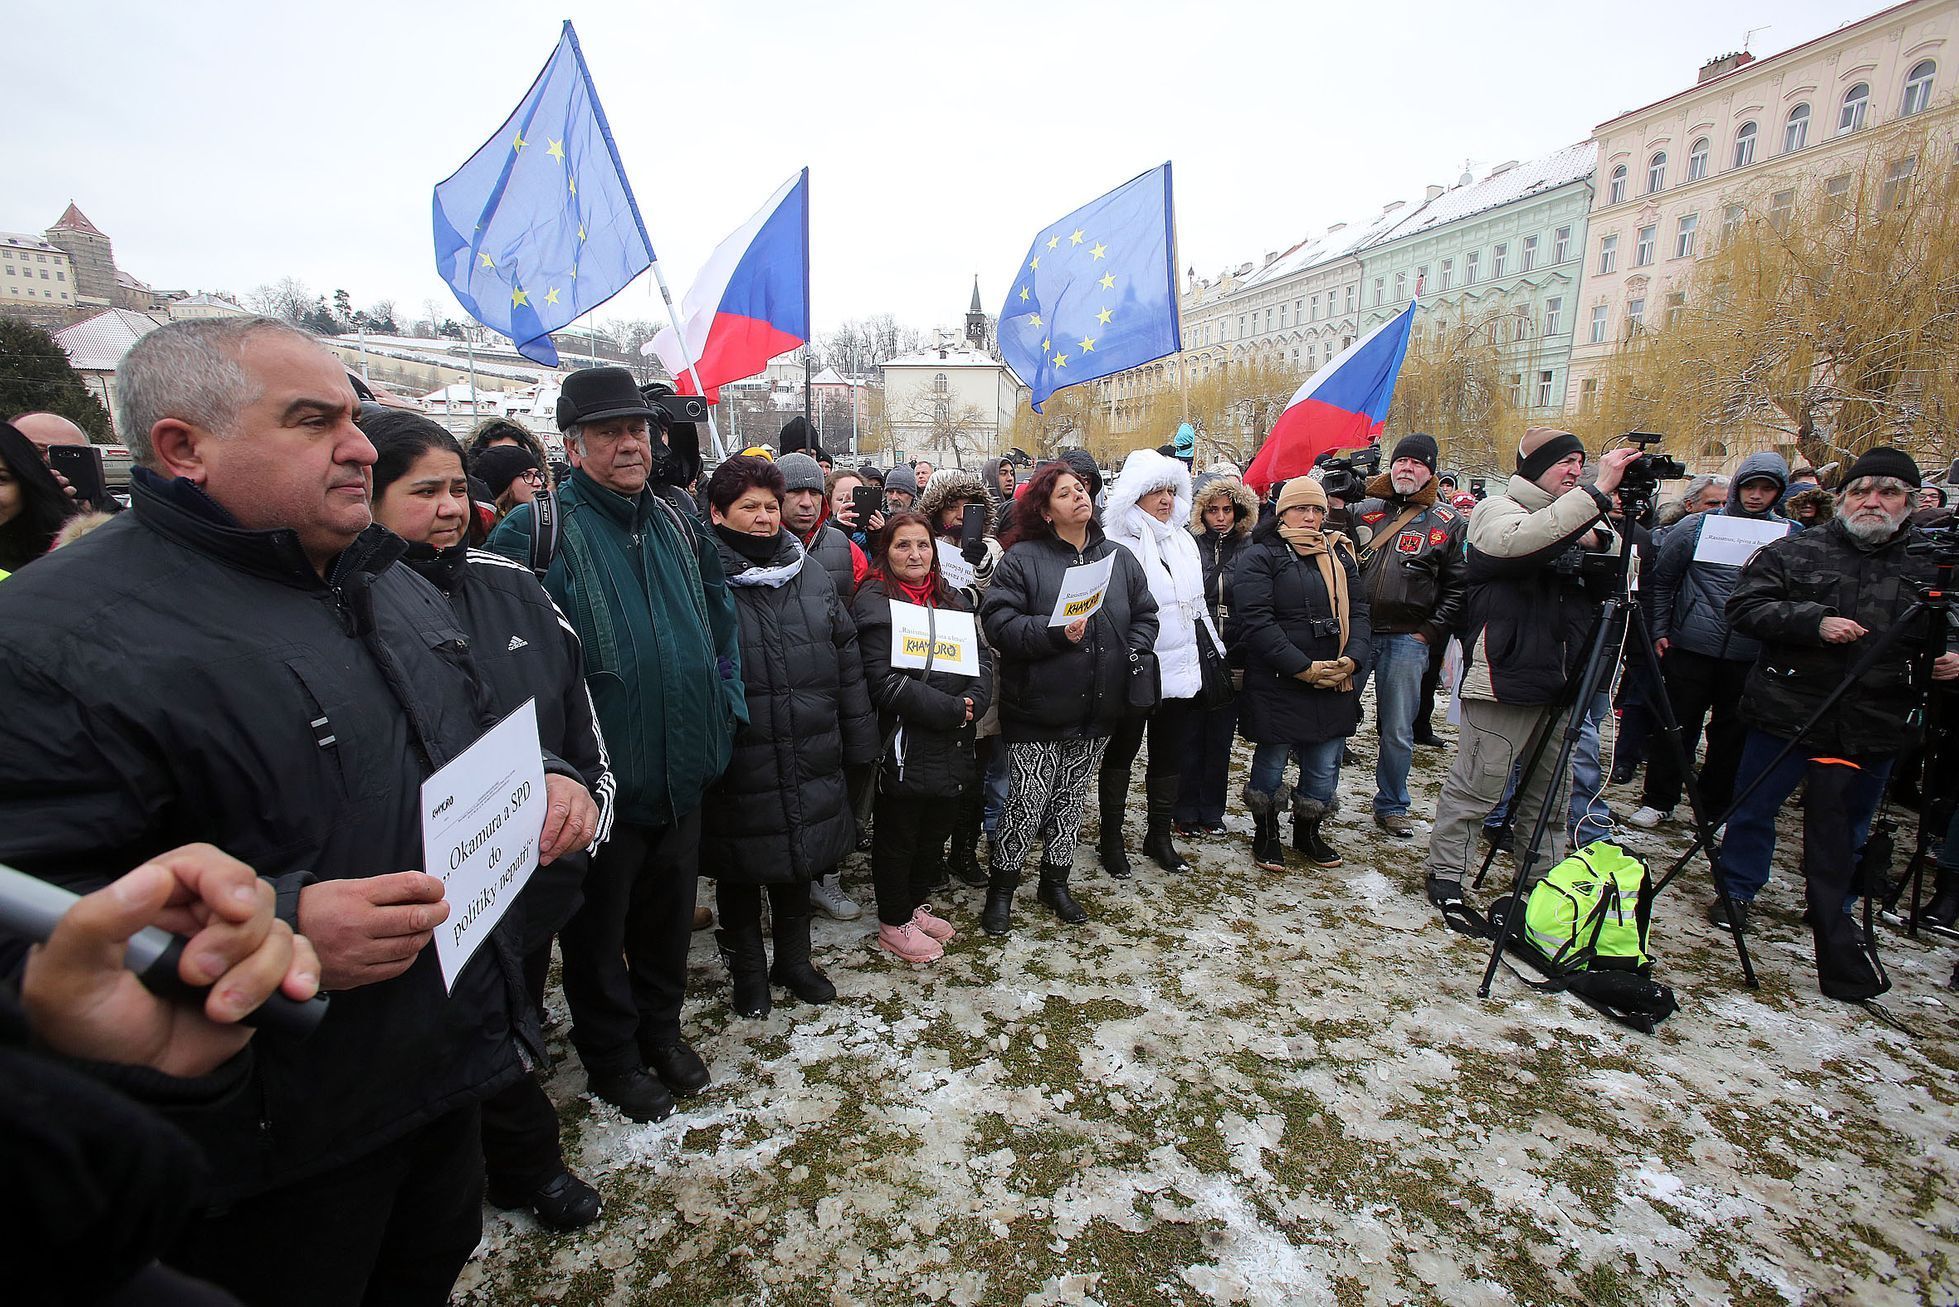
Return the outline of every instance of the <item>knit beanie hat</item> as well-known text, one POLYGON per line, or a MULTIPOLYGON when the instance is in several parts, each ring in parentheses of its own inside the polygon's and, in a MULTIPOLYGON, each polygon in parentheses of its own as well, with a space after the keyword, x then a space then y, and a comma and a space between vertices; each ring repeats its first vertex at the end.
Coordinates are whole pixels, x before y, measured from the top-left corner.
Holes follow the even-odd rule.
POLYGON ((1533 482, 1563 459, 1574 453, 1581 454, 1585 453, 1583 443, 1572 433, 1548 427, 1532 427, 1527 430, 1518 448, 1518 473, 1533 482))
POLYGON ((1434 438, 1424 433, 1417 432, 1405 436, 1394 446, 1390 463, 1406 458, 1413 458, 1422 462, 1432 474, 1436 472, 1439 460, 1439 448, 1434 438))
POLYGON ((492 502, 503 495, 513 481, 526 471, 542 470, 536 456, 523 446, 497 445, 481 450, 472 461, 470 473, 486 485, 492 502))
POLYGON ((1891 447, 1878 447, 1865 452, 1854 461, 1842 483, 1846 487, 1858 480, 1867 477, 1892 477, 1904 482, 1911 487, 1918 488, 1923 484, 1922 474, 1912 457, 1904 452, 1891 447))
POLYGON ((1328 507, 1328 499, 1320 483, 1309 477, 1301 476, 1286 481, 1278 499, 1276 511, 1281 515, 1294 506, 1316 506, 1325 511, 1328 507))
POLYGON ((894 491, 906 493, 916 498, 919 492, 919 488, 915 472, 910 466, 900 465, 886 472, 883 485, 887 493, 894 491))
POLYGON ((782 455, 776 461, 777 469, 783 474, 786 492, 804 490, 824 491, 825 479, 821 467, 811 455, 799 451, 782 455))

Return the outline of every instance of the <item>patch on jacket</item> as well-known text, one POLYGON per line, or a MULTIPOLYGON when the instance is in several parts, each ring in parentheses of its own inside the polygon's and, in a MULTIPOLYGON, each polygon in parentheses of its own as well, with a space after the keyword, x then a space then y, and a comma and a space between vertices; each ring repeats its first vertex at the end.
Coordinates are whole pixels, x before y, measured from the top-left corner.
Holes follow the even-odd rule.
POLYGON ((1434 515, 1445 523, 1454 520, 1459 515, 1453 508, 1437 505, 1430 510, 1434 515))
POLYGON ((1445 528, 1437 527, 1430 530, 1428 534, 1428 541, 1431 546, 1441 546, 1446 542, 1448 533, 1445 528))
POLYGON ((1420 552, 1423 542, 1423 534, 1419 531, 1400 533, 1395 541, 1396 552, 1412 555, 1420 552))
POLYGON ((1386 517, 1386 510, 1382 509, 1371 513, 1361 514, 1361 521, 1371 524, 1379 521, 1386 517))

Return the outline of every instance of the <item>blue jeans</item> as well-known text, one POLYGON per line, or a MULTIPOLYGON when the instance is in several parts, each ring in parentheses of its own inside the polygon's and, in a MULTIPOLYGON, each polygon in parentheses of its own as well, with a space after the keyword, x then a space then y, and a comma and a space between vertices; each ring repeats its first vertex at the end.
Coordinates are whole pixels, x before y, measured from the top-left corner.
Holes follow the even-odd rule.
POLYGON ((1280 743, 1255 745, 1248 783, 1249 788, 1263 795, 1276 796, 1283 784, 1285 767, 1289 757, 1297 760, 1300 775, 1294 796, 1331 807, 1335 801, 1341 757, 1346 743, 1345 737, 1337 737, 1329 740, 1295 745, 1280 743))
MULTIPOLYGON (((1729 814, 1719 856, 1729 892, 1739 900, 1752 901, 1770 880, 1770 866, 1776 839, 1776 820, 1783 806, 1805 776, 1809 760, 1819 752, 1800 744, 1729 814)), ((1863 769, 1846 798, 1853 825, 1851 848, 1862 849, 1897 755, 1862 755, 1849 757, 1863 769)), ((1788 741, 1751 728, 1744 743, 1735 783, 1738 794, 1750 786, 1788 741)))
MULTIPOLYGON (((1611 710, 1609 697, 1602 691, 1595 699, 1586 716, 1572 754, 1572 784, 1569 797, 1568 830, 1573 846, 1580 845, 1606 836, 1611 830, 1610 807, 1600 798, 1602 779, 1600 722, 1611 710)), ((1515 791, 1522 762, 1521 758, 1513 768, 1503 799, 1484 819, 1485 828, 1492 831, 1501 828, 1515 791)), ((1559 746, 1559 739, 1555 737, 1546 744, 1547 753, 1559 746)))
POLYGON ((1377 791, 1372 801, 1375 815, 1405 815, 1412 804, 1407 784, 1413 756, 1414 722, 1421 697, 1421 683, 1427 669, 1430 648, 1412 634, 1385 634, 1372 637, 1371 677, 1376 685, 1376 716, 1379 740, 1376 771, 1377 791))
POLYGON ((1006 807, 1009 778, 1009 751, 1005 740, 995 735, 985 761, 982 779, 983 792, 982 825, 985 834, 990 837, 997 832, 999 821, 1006 807))

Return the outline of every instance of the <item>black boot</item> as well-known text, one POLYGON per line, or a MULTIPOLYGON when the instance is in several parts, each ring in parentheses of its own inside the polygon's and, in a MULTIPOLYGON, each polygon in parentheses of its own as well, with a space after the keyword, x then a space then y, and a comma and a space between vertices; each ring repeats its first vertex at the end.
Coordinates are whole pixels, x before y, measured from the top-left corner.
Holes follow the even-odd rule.
POLYGON ((1175 848, 1172 835, 1172 816, 1181 778, 1175 775, 1150 777, 1146 782, 1148 821, 1144 852, 1168 872, 1186 873, 1191 870, 1190 865, 1175 848))
POLYGON ((775 960, 769 971, 769 980, 788 989, 804 1002, 819 1005, 831 1003, 838 996, 834 984, 810 962, 810 914, 797 916, 777 915, 773 924, 773 941, 775 945, 775 960))
POLYGON ((1940 870, 1934 885, 1932 897, 1921 913, 1924 923, 1950 930, 1959 919, 1959 872, 1940 870))
POLYGON ((1123 846, 1123 832, 1128 786, 1127 772, 1119 774, 1102 773, 1098 778, 1100 825, 1098 850, 1102 867, 1112 878, 1125 879, 1131 876, 1132 868, 1123 846))
POLYGON ((1281 872, 1286 870, 1283 841, 1280 832, 1279 812, 1288 800, 1284 791, 1275 796, 1264 795, 1247 786, 1242 792, 1242 799, 1254 819, 1254 831, 1252 853, 1255 865, 1262 870, 1281 872))
POLYGON ((718 929, 716 937, 722 959, 728 967, 733 981, 732 1007, 738 1016, 759 1018, 768 1016, 771 1010, 771 997, 768 979, 768 961, 758 922, 743 927, 718 929))
POLYGON ((967 886, 982 887, 989 883, 987 872, 979 863, 978 848, 981 832, 982 805, 976 789, 970 800, 964 796, 960 799, 959 817, 950 844, 950 851, 946 864, 947 869, 956 880, 967 886))
POLYGON ((1310 863, 1323 868, 1332 868, 1341 866, 1340 856, 1321 836, 1321 825, 1330 812, 1328 805, 1295 797, 1293 824, 1293 848, 1304 856, 1310 863))
POLYGON ((1064 924, 1079 925, 1089 921, 1088 915, 1072 897, 1068 888, 1069 867, 1043 864, 1040 870, 1040 878, 1037 896, 1040 902, 1049 907, 1064 924))
POLYGON ((983 932, 991 936, 1006 936, 1011 928, 1011 911, 1013 896, 1019 881, 1017 871, 1009 871, 996 862, 990 867, 987 898, 981 914, 980 921, 983 932))

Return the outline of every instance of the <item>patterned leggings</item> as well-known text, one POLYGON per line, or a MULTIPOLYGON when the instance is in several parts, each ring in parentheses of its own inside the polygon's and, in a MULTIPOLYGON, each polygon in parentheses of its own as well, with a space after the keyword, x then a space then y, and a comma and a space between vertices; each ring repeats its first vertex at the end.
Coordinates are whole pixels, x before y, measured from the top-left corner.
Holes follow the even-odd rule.
POLYGON ((1079 835, 1085 799, 1108 742, 1105 738, 1008 743, 1010 773, 1007 803, 998 828, 999 857, 1002 868, 1018 874, 1037 836, 1043 843, 1043 866, 1069 867, 1079 835))

